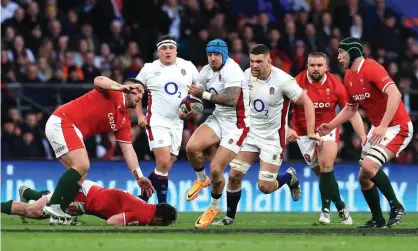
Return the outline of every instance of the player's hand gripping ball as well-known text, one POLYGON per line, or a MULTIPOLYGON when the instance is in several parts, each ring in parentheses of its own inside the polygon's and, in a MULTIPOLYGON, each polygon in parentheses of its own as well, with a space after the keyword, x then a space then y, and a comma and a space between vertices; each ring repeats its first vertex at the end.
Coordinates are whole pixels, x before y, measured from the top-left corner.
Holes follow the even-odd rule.
POLYGON ((201 100, 190 95, 188 95, 181 101, 180 106, 181 110, 186 114, 190 112, 194 113, 196 115, 201 115, 203 112, 203 108, 204 110, 203 104, 201 100))

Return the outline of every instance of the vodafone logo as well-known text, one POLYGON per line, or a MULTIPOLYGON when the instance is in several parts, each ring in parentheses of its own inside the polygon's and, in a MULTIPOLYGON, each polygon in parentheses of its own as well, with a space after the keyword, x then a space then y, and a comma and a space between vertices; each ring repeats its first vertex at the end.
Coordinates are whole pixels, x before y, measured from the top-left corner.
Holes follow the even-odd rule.
POLYGON ((329 108, 331 104, 329 103, 317 102, 312 103, 314 104, 314 108, 329 108))
POLYGON ((370 93, 363 93, 365 94, 353 95, 353 100, 355 101, 364 100, 368 98, 370 98, 370 93))
POLYGON ((113 115, 112 113, 109 113, 108 116, 110 128, 111 128, 113 132, 116 132, 117 131, 113 115))

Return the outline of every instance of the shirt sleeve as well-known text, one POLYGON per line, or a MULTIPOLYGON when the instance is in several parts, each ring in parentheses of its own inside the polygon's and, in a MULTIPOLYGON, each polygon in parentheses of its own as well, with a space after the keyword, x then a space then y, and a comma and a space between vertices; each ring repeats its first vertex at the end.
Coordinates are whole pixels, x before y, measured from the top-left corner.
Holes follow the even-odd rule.
POLYGON ((335 86, 335 90, 337 98, 338 98, 337 103, 338 104, 340 108, 342 108, 347 104, 348 100, 348 95, 346 90, 343 84, 338 80, 336 80, 335 86))
POLYGON ((147 80, 147 76, 149 69, 149 65, 147 62, 142 69, 140 71, 136 77, 136 79, 145 85, 147 85, 146 80, 147 80))
POLYGON ((202 83, 200 82, 199 73, 195 65, 191 62, 190 63, 190 68, 192 72, 192 83, 196 84, 197 83, 202 83))
POLYGON ((131 127, 129 119, 129 117, 128 116, 126 123, 125 121, 126 125, 114 133, 116 140, 117 141, 129 143, 131 143, 131 127))
POLYGON ((383 66, 377 63, 378 62, 373 62, 372 67, 368 68, 366 73, 367 75, 368 80, 374 85, 381 91, 384 92, 386 88, 389 84, 394 83, 394 82, 391 78, 388 73, 383 66))
POLYGON ((294 78, 291 78, 283 83, 281 87, 282 87, 282 91, 285 96, 289 98, 292 102, 296 102, 302 94, 303 92, 303 90, 298 84, 294 78))
POLYGON ((227 72, 223 72, 223 74, 221 76, 221 80, 224 84, 224 87, 225 89, 231 87, 242 87, 242 86, 244 79, 244 74, 242 70, 237 66, 236 68, 234 65, 233 69, 231 66, 231 69, 227 72))

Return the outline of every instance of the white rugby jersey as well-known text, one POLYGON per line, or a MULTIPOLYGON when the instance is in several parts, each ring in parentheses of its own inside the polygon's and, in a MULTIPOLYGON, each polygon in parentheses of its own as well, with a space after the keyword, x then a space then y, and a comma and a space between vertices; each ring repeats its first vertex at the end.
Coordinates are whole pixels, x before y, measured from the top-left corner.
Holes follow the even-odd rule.
POLYGON ((283 71, 273 66, 271 73, 267 80, 260 80, 252 76, 250 68, 245 71, 245 77, 249 87, 250 93, 250 113, 251 121, 250 132, 254 133, 259 136, 270 140, 285 139, 287 120, 290 103, 290 101, 295 102, 301 96, 303 91, 294 78, 283 71))
POLYGON ((207 91, 216 94, 221 94, 225 93, 225 89, 231 87, 241 87, 241 92, 236 107, 231 107, 215 104, 215 108, 213 115, 219 118, 223 121, 234 123, 236 124, 238 128, 244 128, 249 126, 249 92, 247 83, 244 79, 244 73, 238 64, 233 59, 229 58, 220 71, 214 72, 209 65, 205 65, 199 73, 199 83, 205 86, 207 91))
POLYGON ((182 100, 188 93, 186 86, 197 82, 198 75, 198 71, 194 64, 181 58, 177 58, 176 63, 172 65, 168 66, 163 65, 158 59, 151 63, 146 63, 137 76, 136 79, 146 85, 148 92, 148 97, 147 116, 150 126, 160 126, 173 128, 178 127, 183 127, 183 121, 179 119, 179 105, 182 100))

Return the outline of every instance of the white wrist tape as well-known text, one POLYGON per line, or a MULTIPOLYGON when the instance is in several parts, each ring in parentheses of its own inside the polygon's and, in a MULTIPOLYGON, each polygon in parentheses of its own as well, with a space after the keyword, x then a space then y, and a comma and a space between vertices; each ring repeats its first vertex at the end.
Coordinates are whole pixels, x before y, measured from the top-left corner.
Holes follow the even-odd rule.
POLYGON ((120 90, 120 86, 121 86, 119 83, 115 82, 114 81, 111 85, 111 89, 114 90, 120 90))
POLYGON ((210 92, 204 91, 202 95, 202 98, 206 100, 210 101, 211 96, 212 94, 210 92))
POLYGON ((140 167, 137 168, 132 171, 132 172, 136 179, 140 179, 139 178, 143 177, 143 174, 140 167))

